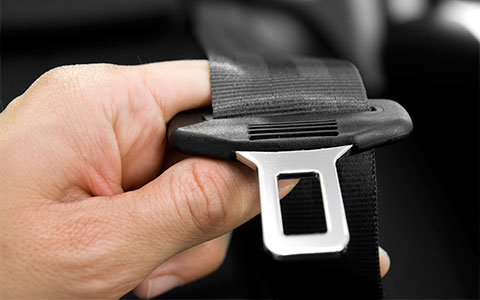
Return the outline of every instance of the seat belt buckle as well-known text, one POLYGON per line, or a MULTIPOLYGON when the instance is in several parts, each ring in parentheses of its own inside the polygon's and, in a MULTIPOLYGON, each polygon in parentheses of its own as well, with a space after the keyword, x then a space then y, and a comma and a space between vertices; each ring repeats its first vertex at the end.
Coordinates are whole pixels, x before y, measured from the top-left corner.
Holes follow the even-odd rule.
POLYGON ((399 104, 390 100, 368 100, 371 110, 348 113, 315 113, 274 116, 246 116, 214 119, 210 109, 198 109, 180 113, 171 120, 168 130, 168 142, 182 153, 226 159, 237 160, 252 168, 257 170, 260 194, 263 241, 266 249, 278 260, 310 255, 334 256, 346 251, 350 237, 336 166, 336 162, 344 155, 358 153, 397 141, 407 136, 413 128, 411 120, 406 110, 399 104), (278 188, 278 180, 283 177, 298 178, 309 173, 319 179, 327 232, 302 234, 284 234, 283 223, 278 188))

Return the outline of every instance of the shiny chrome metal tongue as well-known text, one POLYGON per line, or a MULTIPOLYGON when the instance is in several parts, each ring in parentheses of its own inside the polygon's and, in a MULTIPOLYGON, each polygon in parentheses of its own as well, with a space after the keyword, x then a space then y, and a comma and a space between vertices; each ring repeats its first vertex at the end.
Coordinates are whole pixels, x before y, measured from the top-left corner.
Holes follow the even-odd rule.
POLYGON ((345 251, 349 241, 349 233, 336 166, 337 160, 345 154, 353 145, 311 150, 276 152, 262 152, 236 151, 237 159, 253 169, 257 169, 258 173, 262 217, 262 227, 264 246, 276 259, 285 259, 301 255, 335 255, 345 251), (287 175, 294 178, 296 174, 304 174, 313 173, 319 178, 327 230, 325 233, 317 233, 286 235, 284 230, 277 183, 280 176, 287 175))

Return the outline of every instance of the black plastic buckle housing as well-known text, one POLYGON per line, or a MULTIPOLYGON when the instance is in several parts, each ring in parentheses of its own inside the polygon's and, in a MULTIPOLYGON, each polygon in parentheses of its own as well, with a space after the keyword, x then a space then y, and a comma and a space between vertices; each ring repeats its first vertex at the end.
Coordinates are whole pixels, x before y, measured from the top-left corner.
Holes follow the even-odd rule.
POLYGON ((326 114, 319 113, 301 115, 263 116, 251 116, 230 118, 212 119, 211 109, 199 109, 180 113, 170 122, 168 130, 168 142, 181 152, 188 154, 235 160, 235 151, 284 151, 318 149, 346 145, 353 145, 351 149, 352 153, 357 153, 384 145, 389 144, 408 136, 413 127, 409 114, 401 105, 391 100, 368 100, 372 110, 352 113, 326 114))

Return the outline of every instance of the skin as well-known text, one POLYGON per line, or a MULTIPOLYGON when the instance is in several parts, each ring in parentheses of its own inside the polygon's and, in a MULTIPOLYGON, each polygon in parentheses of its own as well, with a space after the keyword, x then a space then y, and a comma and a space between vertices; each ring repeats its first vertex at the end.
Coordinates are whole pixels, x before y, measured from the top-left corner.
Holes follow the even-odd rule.
MULTIPOLYGON (((255 173, 239 163, 196 157, 181 157, 166 146, 166 124, 178 112, 211 104, 208 61, 177 61, 135 66, 120 66, 103 64, 67 66, 54 69, 39 77, 26 92, 14 100, 0 115, 0 298, 118 298, 133 289, 138 296, 147 298, 156 296, 173 287, 199 279, 217 269, 224 259, 229 239, 227 233, 259 213, 258 191, 255 173)), ((380 255, 382 274, 386 274, 388 256, 380 255)), ((290 182, 280 188, 281 195, 287 194, 296 183, 290 182)))

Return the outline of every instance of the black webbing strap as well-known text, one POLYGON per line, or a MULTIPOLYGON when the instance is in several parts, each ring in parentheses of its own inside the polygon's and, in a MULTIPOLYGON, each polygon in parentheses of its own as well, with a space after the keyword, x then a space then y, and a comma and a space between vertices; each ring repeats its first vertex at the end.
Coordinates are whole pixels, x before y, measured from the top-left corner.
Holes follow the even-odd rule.
POLYGON ((207 48, 210 63, 211 79, 213 84, 212 95, 214 118, 232 117, 246 115, 291 115, 324 112, 340 112, 364 110, 369 109, 366 100, 366 94, 361 80, 356 69, 350 64, 343 61, 335 60, 285 56, 274 54, 263 56, 257 53, 249 53, 233 51, 226 54, 207 48))
MULTIPOLYGON (((279 115, 306 114, 322 112, 348 112, 368 110, 366 94, 357 69, 349 63, 340 60, 297 57, 264 51, 247 49, 235 42, 236 31, 225 18, 218 18, 204 7, 198 11, 196 23, 199 37, 207 52, 210 63, 212 100, 214 118, 232 117, 246 115, 279 115)), ((350 234, 350 240, 347 252, 338 258, 291 262, 279 262, 264 258, 261 253, 252 254, 252 260, 274 298, 382 298, 382 291, 379 273, 375 166, 373 151, 342 159, 337 165, 350 234)), ((321 232, 325 226, 318 218, 323 209, 321 202, 308 195, 320 195, 310 180, 302 180, 292 192, 281 202, 285 233, 300 233, 321 232)), ((247 227, 248 234, 258 234, 250 231, 251 224, 247 227)))

